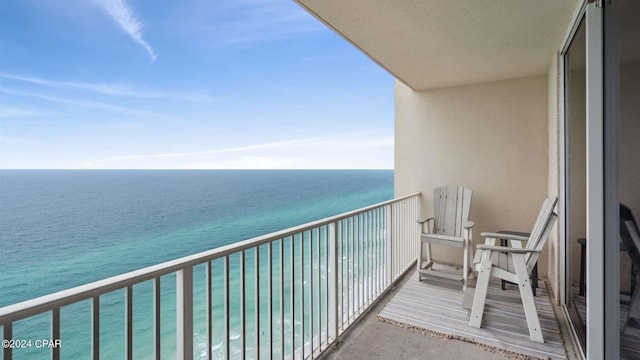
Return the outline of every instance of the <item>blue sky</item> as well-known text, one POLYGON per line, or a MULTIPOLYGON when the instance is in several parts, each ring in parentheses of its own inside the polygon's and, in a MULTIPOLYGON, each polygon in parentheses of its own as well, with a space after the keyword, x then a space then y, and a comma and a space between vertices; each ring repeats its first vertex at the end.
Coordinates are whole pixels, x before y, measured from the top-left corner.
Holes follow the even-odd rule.
POLYGON ((121 168, 199 168, 393 168, 393 82, 392 77, 290 0, 186 0, 182 1, 104 0, 1 0, 0 8, 0 168, 67 168, 90 169, 121 168))

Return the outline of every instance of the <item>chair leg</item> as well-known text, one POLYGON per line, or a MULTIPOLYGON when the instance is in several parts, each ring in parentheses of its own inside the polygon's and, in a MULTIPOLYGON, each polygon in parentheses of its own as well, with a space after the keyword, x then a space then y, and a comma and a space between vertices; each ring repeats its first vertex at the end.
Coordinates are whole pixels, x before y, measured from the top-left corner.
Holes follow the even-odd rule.
POLYGON ((527 268, 525 264, 525 254, 512 254, 512 257, 520 291, 520 293, 524 309, 531 340, 544 343, 544 341, 538 316, 527 268))
POLYGON ((475 275, 473 268, 472 259, 473 261, 473 240, 470 240, 468 248, 468 271, 470 272, 471 276, 471 278, 476 278, 475 275))
POLYGON ((469 244, 468 240, 465 240, 463 251, 463 291, 466 291, 468 282, 469 264, 469 254, 468 247, 469 249, 469 244))
MULTIPOLYGON (((500 246, 506 247, 507 245, 507 239, 500 239, 500 246)), ((501 290, 506 290, 506 280, 502 279, 501 282, 501 290)))
POLYGON ((422 256, 424 243, 421 240, 420 242, 418 256, 416 264, 417 265, 418 279, 420 282, 421 280, 421 275, 420 273, 422 261, 422 256))
POLYGON ((470 316, 469 325, 480 329, 484 310, 492 265, 491 260, 491 251, 483 251, 482 257, 480 265, 480 270, 478 271, 478 275, 472 309, 470 316))
POLYGON ((471 278, 475 278, 475 274, 472 262, 473 262, 474 254, 473 249, 474 251, 473 231, 469 230, 468 243, 468 248, 467 246, 468 254, 468 271, 470 272, 471 278))
POLYGON ((532 292, 534 297, 537 296, 538 280, 538 274, 537 263, 533 266, 531 278, 532 292))

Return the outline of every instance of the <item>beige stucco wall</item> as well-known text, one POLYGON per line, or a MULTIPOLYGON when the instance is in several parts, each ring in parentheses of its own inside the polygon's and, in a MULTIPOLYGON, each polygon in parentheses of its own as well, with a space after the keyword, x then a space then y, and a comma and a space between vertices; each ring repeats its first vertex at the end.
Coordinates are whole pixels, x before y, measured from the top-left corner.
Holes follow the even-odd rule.
MULTIPOLYGON (((474 233, 476 243, 481 243, 480 232, 504 229, 530 231, 543 201, 548 195, 549 150, 548 146, 547 75, 534 77, 417 92, 396 81, 395 86, 395 195, 399 196, 417 191, 422 193, 422 217, 432 216, 432 192, 435 187, 450 184, 466 186, 474 191, 470 215, 470 219, 476 222, 474 233)), ((461 250, 447 248, 434 249, 434 256, 443 260, 462 262, 461 250)), ((548 255, 543 253, 539 261, 540 276, 547 276, 548 255)))

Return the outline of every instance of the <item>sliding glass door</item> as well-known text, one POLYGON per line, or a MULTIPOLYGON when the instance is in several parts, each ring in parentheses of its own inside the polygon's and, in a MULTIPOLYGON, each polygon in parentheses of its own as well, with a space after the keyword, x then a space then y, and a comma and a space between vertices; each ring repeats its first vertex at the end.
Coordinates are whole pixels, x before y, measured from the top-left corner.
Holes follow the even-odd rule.
POLYGON ((563 232, 564 244, 562 301, 582 350, 587 358, 640 359, 640 232, 638 221, 640 213, 640 0, 611 0, 586 3, 575 23, 569 40, 562 53, 564 121, 561 126, 563 135, 563 232))
POLYGON ((586 333, 587 329, 586 302, 587 279, 586 272, 586 200, 586 50, 586 21, 583 17, 579 22, 572 39, 563 57, 564 65, 565 122, 564 126, 565 162, 565 292, 565 305, 582 349, 586 352, 586 333))
POLYGON ((620 330, 620 358, 625 359, 640 359, 640 250, 638 222, 640 214, 640 0, 620 0, 612 4, 611 10, 615 12, 610 24, 606 23, 609 17, 605 17, 605 63, 612 61, 611 76, 618 76, 611 83, 613 93, 617 95, 617 99, 612 99, 614 110, 613 115, 617 120, 617 143, 612 144, 617 155, 613 161, 617 161, 617 183, 619 202, 619 221, 612 226, 619 225, 620 247, 618 272, 620 300, 613 304, 619 306, 620 330), (613 32, 612 36, 606 36, 608 31, 613 32))

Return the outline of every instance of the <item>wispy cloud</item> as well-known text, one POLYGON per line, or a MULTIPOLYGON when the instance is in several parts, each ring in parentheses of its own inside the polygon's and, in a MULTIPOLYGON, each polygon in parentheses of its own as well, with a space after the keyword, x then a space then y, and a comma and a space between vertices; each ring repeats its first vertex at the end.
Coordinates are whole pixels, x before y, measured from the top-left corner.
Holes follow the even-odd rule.
POLYGON ((209 34, 202 40, 207 41, 203 44, 209 47, 243 45, 277 41, 294 38, 307 33, 326 31, 325 27, 294 3, 280 0, 234 0, 227 2, 210 2, 205 5, 194 8, 184 9, 179 15, 174 25, 188 36, 198 33, 209 34))
POLYGON ((82 164, 85 168, 164 168, 189 169, 256 169, 269 168, 273 169, 288 168, 393 168, 393 135, 344 134, 344 135, 288 140, 200 151, 115 156, 105 159, 89 161, 82 164))
POLYGON ((220 35, 216 42, 221 45, 233 45, 266 42, 284 39, 306 33, 314 32, 322 29, 317 25, 299 21, 298 17, 279 16, 279 20, 284 25, 277 27, 272 26, 273 21, 257 21, 253 19, 246 20, 242 19, 234 22, 229 22, 223 25, 217 27, 216 32, 220 35))
POLYGON ((29 109, 2 104, 0 107, 0 118, 18 118, 25 117, 38 116, 49 115, 42 112, 29 109))
POLYGON ((0 92, 11 95, 17 96, 37 98, 48 101, 68 104, 102 110, 135 115, 147 115, 160 116, 162 115, 147 111, 135 109, 88 100, 76 100, 42 94, 29 91, 27 92, 8 88, 0 87, 0 92))
POLYGON ((144 39, 142 35, 142 24, 135 16, 131 8, 126 4, 124 0, 96 0, 97 4, 102 7, 109 16, 119 25, 121 29, 129 35, 132 39, 146 50, 152 61, 155 61, 157 57, 153 49, 144 39))
POLYGON ((113 157, 106 159, 94 161, 94 163, 109 162, 113 162, 127 160, 150 159, 175 158, 180 157, 192 157, 196 156, 220 154, 272 148, 303 144, 317 141, 321 139, 301 139, 297 140, 292 140, 268 143, 244 146, 202 151, 170 153, 152 154, 144 154, 121 156, 113 157))
POLYGON ((181 100, 194 101, 215 101, 213 97, 204 94, 196 93, 162 92, 149 91, 131 88, 125 85, 115 84, 91 83, 83 82, 50 80, 29 76, 25 76, 2 72, 0 72, 0 78, 9 79, 47 87, 52 88, 80 90, 84 90, 103 95, 127 97, 146 99, 168 98, 181 100))

